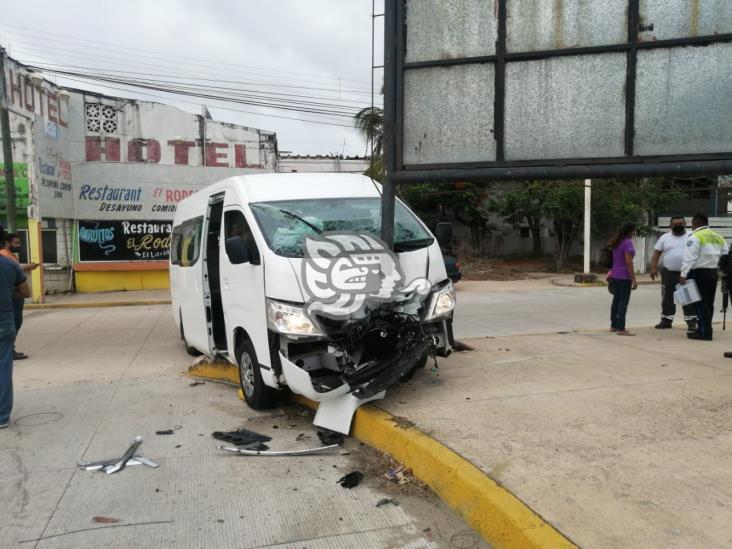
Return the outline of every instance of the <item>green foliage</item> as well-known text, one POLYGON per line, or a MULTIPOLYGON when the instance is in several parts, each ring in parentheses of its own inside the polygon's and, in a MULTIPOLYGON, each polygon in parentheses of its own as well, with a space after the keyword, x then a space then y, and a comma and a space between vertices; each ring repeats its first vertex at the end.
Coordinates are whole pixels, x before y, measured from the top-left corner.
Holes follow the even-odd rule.
MULTIPOLYGON (((520 188, 503 193, 489 201, 489 209, 502 217, 504 221, 515 226, 528 224, 534 238, 534 252, 541 252, 539 233, 542 221, 551 223, 557 240, 556 259, 558 268, 563 269, 572 245, 582 230, 584 219, 584 183, 580 180, 560 181, 528 181, 523 183, 520 188)), ((679 193, 673 191, 665 180, 657 178, 637 180, 624 180, 618 179, 592 180, 592 228, 593 236, 605 239, 610 237, 621 224, 629 221, 640 222, 640 232, 650 229, 642 225, 648 212, 660 209, 680 197, 679 193)))
POLYGON ((410 205, 430 228, 440 221, 453 220, 470 227, 473 248, 479 249, 480 239, 487 229, 487 212, 483 206, 482 190, 479 186, 468 183, 439 183, 437 184, 418 184, 401 186, 398 190, 401 198, 410 205))

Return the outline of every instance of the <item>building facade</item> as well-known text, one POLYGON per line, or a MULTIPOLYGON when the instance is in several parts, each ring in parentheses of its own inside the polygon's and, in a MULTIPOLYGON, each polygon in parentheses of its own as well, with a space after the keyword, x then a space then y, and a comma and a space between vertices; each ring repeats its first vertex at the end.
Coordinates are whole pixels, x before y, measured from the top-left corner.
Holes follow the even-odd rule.
MULTIPOLYGON (((178 201, 210 183, 234 174, 275 171, 277 162, 277 139, 273 132, 220 122, 159 103, 109 96, 58 86, 13 59, 5 57, 5 90, 10 116, 16 195, 17 228, 23 240, 22 260, 43 263, 44 267, 33 272, 34 301, 40 301, 46 292, 156 288, 167 287, 167 238, 178 201)), ((7 201, 4 179, 0 185, 0 218, 6 225, 7 201)))

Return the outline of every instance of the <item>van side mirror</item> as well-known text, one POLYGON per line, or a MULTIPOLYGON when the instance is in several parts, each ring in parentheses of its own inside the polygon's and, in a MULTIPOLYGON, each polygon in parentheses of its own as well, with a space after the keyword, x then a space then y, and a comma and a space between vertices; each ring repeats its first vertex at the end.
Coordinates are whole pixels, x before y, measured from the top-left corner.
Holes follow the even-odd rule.
POLYGON ((453 236, 452 233, 452 224, 448 222, 441 222, 436 224, 435 231, 435 235, 438 242, 441 246, 448 246, 451 244, 453 236))
POLYGON ((235 236, 228 238, 225 242, 225 250, 229 259, 232 264, 241 264, 251 262, 252 258, 250 253, 250 249, 243 237, 239 236, 235 236))

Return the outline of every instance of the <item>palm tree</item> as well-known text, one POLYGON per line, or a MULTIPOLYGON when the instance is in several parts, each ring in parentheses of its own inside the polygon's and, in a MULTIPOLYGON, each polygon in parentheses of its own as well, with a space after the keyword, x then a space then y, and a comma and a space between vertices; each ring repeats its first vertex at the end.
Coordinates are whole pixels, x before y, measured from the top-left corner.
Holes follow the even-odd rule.
POLYGON ((365 107, 354 115, 355 123, 355 127, 360 130, 365 137, 368 143, 371 143, 371 149, 372 163, 376 157, 380 157, 383 149, 383 109, 379 107, 365 107))

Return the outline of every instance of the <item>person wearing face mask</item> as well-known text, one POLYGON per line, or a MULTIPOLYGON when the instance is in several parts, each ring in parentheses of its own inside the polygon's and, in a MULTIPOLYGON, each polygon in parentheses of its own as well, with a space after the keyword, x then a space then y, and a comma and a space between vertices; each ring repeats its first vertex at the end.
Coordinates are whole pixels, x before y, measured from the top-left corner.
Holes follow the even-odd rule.
MULTIPOLYGON (((680 278, 680 273, 689 233, 686 228, 684 216, 673 216, 670 221, 670 231, 661 236, 654 247, 654 251, 651 262, 650 276, 652 280, 657 280, 659 259, 662 259, 663 266, 660 272, 661 276, 661 320, 654 328, 659 329, 667 329, 672 327, 676 309, 673 295, 680 278)), ((697 316, 693 305, 683 306, 684 318, 688 327, 688 332, 693 334, 697 329, 697 316)))
MULTIPOLYGON (((19 264, 18 256, 17 255, 21 250, 21 242, 19 236, 14 233, 6 233, 3 242, 4 246, 0 250, 0 256, 10 259, 19 264)), ((13 304, 15 324, 16 336, 22 324, 23 320, 24 297, 17 296, 13 298, 13 304)), ((20 264, 21 270, 25 273, 32 271, 40 265, 31 262, 27 264, 20 264)), ((18 351, 13 349, 13 360, 22 360, 28 358, 27 354, 18 351)))

